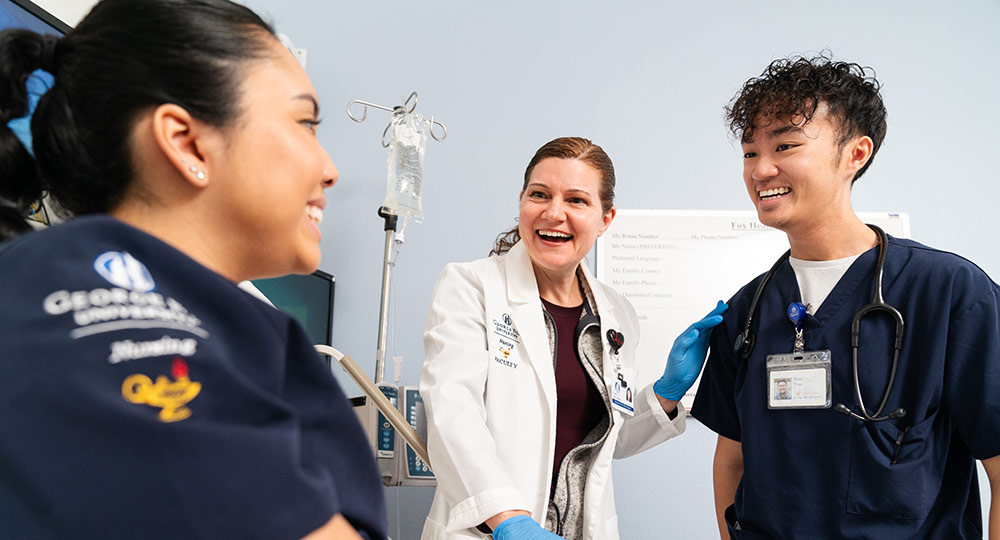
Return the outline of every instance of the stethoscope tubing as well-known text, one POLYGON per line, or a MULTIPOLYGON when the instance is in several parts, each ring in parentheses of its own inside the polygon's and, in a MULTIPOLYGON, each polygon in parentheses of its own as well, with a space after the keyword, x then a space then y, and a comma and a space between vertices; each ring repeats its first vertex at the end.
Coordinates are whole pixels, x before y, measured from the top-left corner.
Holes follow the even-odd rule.
POLYGON ((856 312, 852 320, 851 340, 852 344, 852 362, 856 399, 864 420, 871 421, 881 421, 899 417, 905 415, 905 409, 896 409, 889 415, 881 416, 892 390, 898 366, 899 354, 901 350, 905 328, 903 317, 897 309, 883 300, 882 281, 887 249, 887 237, 884 231, 878 227, 871 224, 867 225, 877 234, 879 242, 879 252, 876 268, 874 290, 871 302, 864 306, 856 312), (858 371, 858 352, 860 340, 860 322, 866 315, 877 311, 882 311, 888 313, 896 323, 893 360, 891 371, 882 400, 877 410, 873 414, 869 414, 862 396, 858 371))
MULTIPOLYGON (((897 309, 884 301, 882 283, 888 240, 886 233, 876 225, 866 224, 878 236, 879 250, 876 266, 874 290, 871 301, 856 312, 852 320, 851 329, 852 364, 855 398, 862 414, 857 414, 843 404, 837 404, 835 410, 858 420, 876 422, 903 417, 907 412, 899 407, 883 417, 882 414, 894 385, 905 328, 903 317, 897 309), (883 311, 889 314, 896 323, 893 360, 890 375, 878 409, 872 415, 868 412, 861 392, 858 365, 858 352, 860 340, 860 323, 864 317, 875 311, 883 311)), ((749 358, 755 345, 756 338, 752 328, 752 322, 765 286, 778 269, 790 256, 790 250, 784 253, 767 272, 755 291, 742 332, 738 335, 733 347, 735 352, 745 360, 749 358)))

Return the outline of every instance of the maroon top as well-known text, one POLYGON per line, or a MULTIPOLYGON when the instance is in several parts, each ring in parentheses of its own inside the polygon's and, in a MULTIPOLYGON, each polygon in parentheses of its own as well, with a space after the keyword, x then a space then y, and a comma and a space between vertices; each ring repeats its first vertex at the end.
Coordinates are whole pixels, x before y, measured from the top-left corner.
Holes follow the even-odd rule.
POLYGON ((580 320, 583 304, 569 308, 555 305, 542 299, 543 306, 552 317, 556 327, 556 362, 555 366, 557 401, 556 440, 553 467, 552 489, 554 489, 559 468, 564 457, 572 449, 581 443, 586 435, 596 426, 604 412, 604 405, 600 394, 581 365, 581 359, 577 353, 575 340, 576 328, 580 320))

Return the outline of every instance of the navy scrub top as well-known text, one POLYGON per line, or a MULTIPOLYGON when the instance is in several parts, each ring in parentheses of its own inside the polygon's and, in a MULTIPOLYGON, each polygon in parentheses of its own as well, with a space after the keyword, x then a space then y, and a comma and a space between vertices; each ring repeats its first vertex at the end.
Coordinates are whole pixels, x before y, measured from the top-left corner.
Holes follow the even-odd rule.
POLYGON ((363 431, 351 406, 298 323, 155 238, 108 217, 88 217, 21 237, 0 246, 0 535, 6 539, 300 539, 340 512, 367 538, 386 538, 386 513, 380 479, 363 431))
MULTIPOLYGON (((982 519, 975 459, 987 459, 1000 453, 1000 287, 970 261, 911 241, 889 237, 883 282, 884 299, 900 311, 905 321, 905 335, 895 384, 883 414, 902 406, 907 411, 903 418, 868 424, 830 409, 768 410, 766 356, 793 351, 794 327, 785 314, 788 304, 801 300, 793 270, 786 260, 765 288, 755 318, 757 344, 746 361, 733 352, 733 344, 745 321, 753 294, 763 275, 735 294, 722 324, 713 332, 709 357, 691 414, 721 436, 743 443, 744 473, 727 518, 738 521, 742 530, 733 532, 734 538, 982 538, 982 519), (889 464, 900 431, 905 430, 896 465, 889 464)), ((854 394, 849 328, 855 312, 871 300, 878 247, 863 253, 839 281, 814 316, 807 315, 804 331, 806 350, 832 350, 832 402, 858 411, 854 394)), ((859 367, 862 394, 871 413, 881 401, 891 366, 895 324, 882 313, 867 316, 861 324, 859 367)))

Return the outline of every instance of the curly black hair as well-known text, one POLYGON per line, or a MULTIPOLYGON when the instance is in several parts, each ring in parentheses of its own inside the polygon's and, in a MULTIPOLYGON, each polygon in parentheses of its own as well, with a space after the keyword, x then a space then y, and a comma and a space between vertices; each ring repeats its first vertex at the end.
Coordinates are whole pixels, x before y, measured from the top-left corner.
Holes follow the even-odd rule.
POLYGON ((725 110, 730 130, 742 143, 751 142, 756 127, 766 125, 775 120, 791 121, 799 125, 809 122, 821 104, 825 104, 829 115, 838 126, 838 143, 841 147, 856 136, 868 136, 873 140, 872 158, 855 174, 854 182, 867 170, 885 137, 887 126, 886 120, 887 112, 879 92, 881 87, 872 68, 853 63, 834 61, 827 50, 812 58, 800 56, 775 60, 760 75, 747 81, 725 110))

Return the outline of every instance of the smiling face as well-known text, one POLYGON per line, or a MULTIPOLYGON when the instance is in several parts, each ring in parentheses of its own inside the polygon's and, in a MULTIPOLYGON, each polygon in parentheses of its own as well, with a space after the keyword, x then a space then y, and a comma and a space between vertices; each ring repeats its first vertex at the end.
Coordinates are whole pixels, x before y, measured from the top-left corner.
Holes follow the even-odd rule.
POLYGON ((521 195, 518 227, 521 239, 537 272, 541 271, 554 277, 572 275, 581 261, 592 247, 597 237, 605 231, 613 219, 616 210, 612 207, 607 213, 603 211, 600 198, 601 174, 587 163, 576 159, 546 158, 536 164, 521 195))
POLYGON ((792 119, 776 120, 759 126, 753 131, 753 140, 743 143, 744 161, 743 177, 749 195, 756 208, 761 222, 791 235, 803 230, 809 230, 853 214, 850 204, 851 182, 860 165, 867 161, 870 153, 864 155, 859 165, 856 153, 859 141, 868 137, 857 137, 843 145, 838 144, 838 128, 822 103, 810 121, 796 126, 792 119))
POLYGON ((242 86, 241 115, 226 132, 224 148, 218 153, 222 156, 209 168, 208 177, 223 191, 225 199, 217 211, 224 213, 228 231, 219 231, 237 239, 241 259, 254 268, 247 273, 260 277, 313 272, 320 262, 320 226, 326 201, 323 191, 337 180, 337 170, 316 136, 319 110, 315 91, 306 73, 289 51, 273 38, 267 37, 270 41, 270 53, 265 59, 248 63, 242 86))

